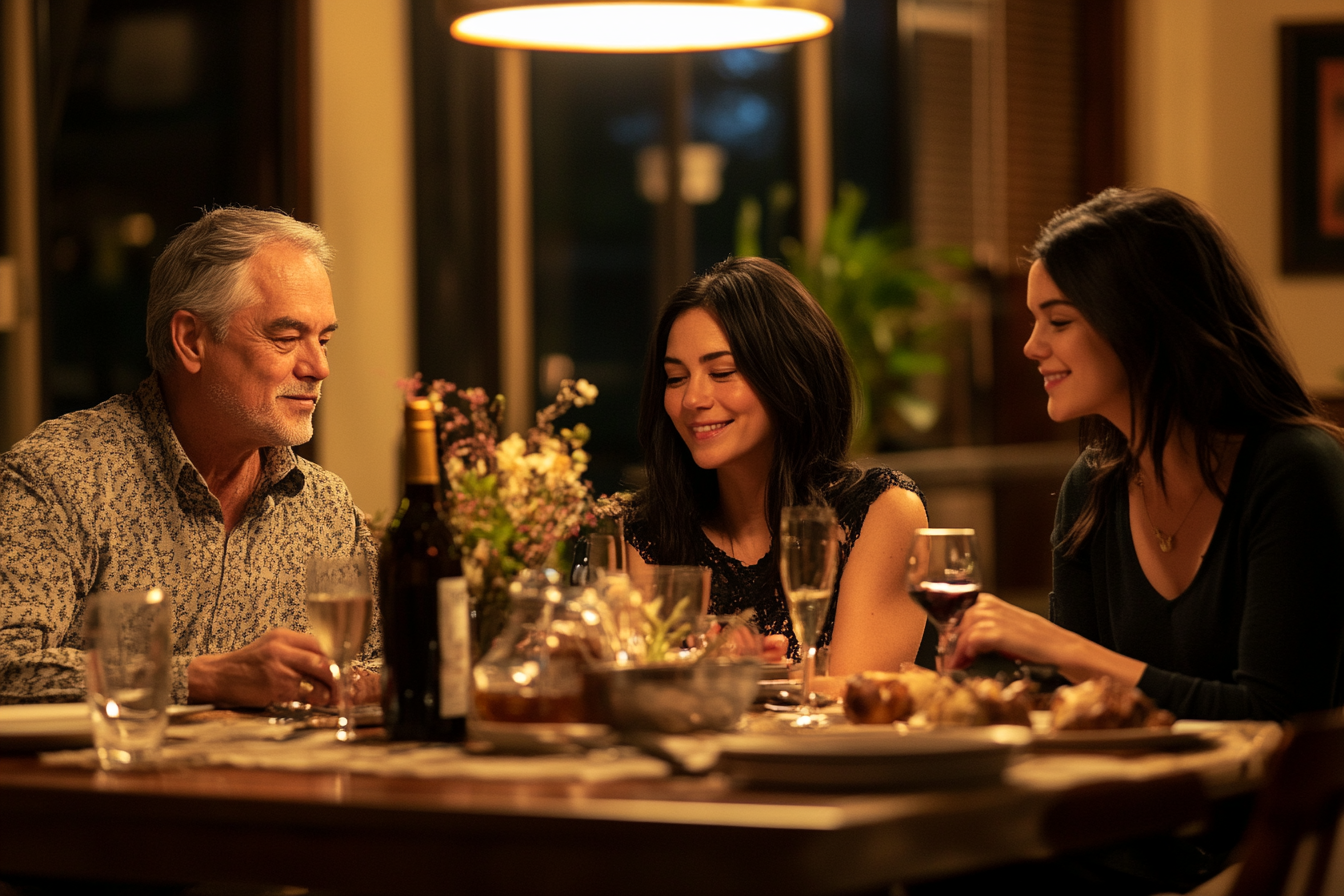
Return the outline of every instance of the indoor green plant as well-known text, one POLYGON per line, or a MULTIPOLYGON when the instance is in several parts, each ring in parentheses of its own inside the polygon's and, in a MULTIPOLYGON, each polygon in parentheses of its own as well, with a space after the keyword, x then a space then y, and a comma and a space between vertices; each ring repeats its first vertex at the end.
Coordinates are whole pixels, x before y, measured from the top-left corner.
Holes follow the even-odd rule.
MULTIPOLYGON (((820 253, 810 254, 798 239, 786 236, 778 239, 778 249, 788 266, 820 304, 837 327, 855 363, 863 398, 853 447, 859 452, 895 446, 934 428, 941 413, 941 383, 947 368, 944 346, 955 305, 954 283, 945 275, 970 267, 969 253, 962 249, 924 249, 912 246, 899 227, 859 231, 859 221, 866 203, 865 193, 853 184, 841 183, 834 208, 828 218, 820 253)), ((737 241, 738 255, 762 255, 761 229, 778 231, 780 222, 794 202, 791 188, 781 184, 772 190, 765 215, 758 200, 748 198, 740 208, 737 241)))

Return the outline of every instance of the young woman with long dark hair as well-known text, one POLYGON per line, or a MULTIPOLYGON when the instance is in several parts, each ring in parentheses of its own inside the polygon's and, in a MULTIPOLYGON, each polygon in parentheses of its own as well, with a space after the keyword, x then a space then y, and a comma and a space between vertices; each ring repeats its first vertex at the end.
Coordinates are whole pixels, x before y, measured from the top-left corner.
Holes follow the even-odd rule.
POLYGON ((1082 418, 1081 456, 1061 487, 1056 518, 1050 621, 985 594, 962 618, 954 666, 990 650, 1053 665, 1074 682, 1102 675, 1139 688, 1178 717, 1210 719, 1276 719, 1344 703, 1344 593, 1337 564, 1344 549, 1344 452, 1339 429, 1324 419, 1300 382, 1250 279, 1223 233, 1194 203, 1167 190, 1109 190, 1056 216, 1040 233, 1029 274, 1027 303, 1036 323, 1023 352, 1040 370, 1054 421, 1082 418))
POLYGON ((695 564, 712 569, 711 613, 732 613, 752 606, 762 631, 796 658, 797 650, 780 584, 775 538, 783 506, 821 502, 834 508, 844 534, 836 590, 818 646, 830 645, 830 674, 892 668, 915 658, 925 633, 925 615, 904 593, 904 568, 916 528, 927 525, 922 496, 909 478, 883 467, 862 471, 846 459, 854 418, 853 365, 833 324, 799 282, 781 266, 759 258, 731 258, 685 284, 666 303, 649 350, 641 399, 639 432, 648 478, 625 525, 631 564, 695 564))

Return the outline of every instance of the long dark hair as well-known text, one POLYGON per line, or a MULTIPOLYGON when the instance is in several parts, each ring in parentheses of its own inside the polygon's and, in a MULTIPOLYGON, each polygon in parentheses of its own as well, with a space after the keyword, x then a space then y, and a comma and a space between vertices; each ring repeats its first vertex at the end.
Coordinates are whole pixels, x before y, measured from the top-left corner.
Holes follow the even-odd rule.
POLYGON ((737 369, 762 401, 773 427, 775 440, 767 488, 767 519, 773 541, 783 505, 824 502, 827 494, 860 478, 858 469, 845 461, 856 415, 853 364, 834 325, 799 281, 780 265, 761 258, 731 258, 719 263, 674 292, 664 307, 647 355, 641 398, 639 430, 648 483, 635 499, 634 515, 647 522, 651 539, 667 563, 690 562, 701 525, 715 518, 720 507, 716 472, 699 468, 663 407, 667 379, 664 364, 670 329, 683 312, 698 308, 710 313, 724 331, 737 369))
POLYGON ((1104 512, 1112 481, 1135 473, 1138 456, 1150 450, 1159 487, 1165 487, 1162 462, 1164 449, 1178 425, 1190 428, 1202 479, 1214 494, 1225 498, 1215 476, 1224 436, 1245 434, 1270 425, 1315 425, 1341 439, 1341 431, 1322 417, 1318 406, 1307 393, 1240 259, 1222 230, 1192 201, 1165 189, 1110 189, 1081 204, 1058 213, 1043 229, 1032 251, 1060 290, 1116 352, 1128 377, 1134 445, 1112 423, 1096 415, 1083 420, 1079 446, 1096 448, 1088 500, 1062 545, 1070 553, 1082 544, 1104 512))

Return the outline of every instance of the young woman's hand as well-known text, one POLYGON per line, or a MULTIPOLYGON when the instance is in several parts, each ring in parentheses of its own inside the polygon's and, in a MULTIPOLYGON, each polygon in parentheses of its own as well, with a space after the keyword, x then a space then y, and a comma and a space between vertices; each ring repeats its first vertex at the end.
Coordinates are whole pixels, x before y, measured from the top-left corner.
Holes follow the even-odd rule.
POLYGON ((764 636, 761 657, 763 663, 780 663, 786 661, 789 644, 787 636, 774 634, 764 636))
POLYGON ((1011 658, 1041 663, 1053 663, 1058 654, 1057 635, 1068 633, 1039 615, 1012 605, 988 593, 981 593, 975 603, 965 613, 956 634, 955 652, 948 663, 950 668, 965 668, 977 655, 995 651, 1011 658))
POLYGON ((1114 652, 1050 622, 1040 615, 1005 602, 992 594, 982 593, 975 604, 967 610, 957 631, 955 651, 948 664, 951 669, 965 668, 979 654, 995 651, 1011 658, 1056 666, 1064 677, 1076 683, 1103 674, 1130 686, 1136 686, 1145 667, 1144 663, 1114 652))

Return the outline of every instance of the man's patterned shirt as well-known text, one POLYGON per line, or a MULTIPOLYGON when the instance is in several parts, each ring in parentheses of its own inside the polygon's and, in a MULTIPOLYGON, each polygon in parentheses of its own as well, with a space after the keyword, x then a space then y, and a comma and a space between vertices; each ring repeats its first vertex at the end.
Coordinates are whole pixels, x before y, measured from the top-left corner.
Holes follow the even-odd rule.
MULTIPOLYGON (((221 506, 187 457, 172 429, 156 376, 151 376, 133 393, 45 423, 0 458, 0 703, 80 700, 85 695, 83 621, 89 593, 162 587, 173 603, 173 699, 187 702, 187 665, 195 656, 239 650, 274 627, 310 631, 304 605, 306 560, 315 553, 336 557, 362 552, 374 563, 377 548, 341 478, 283 448, 263 449, 263 478, 233 532, 225 532, 221 506)), ((376 666, 380 642, 377 618, 361 663, 376 666)))

